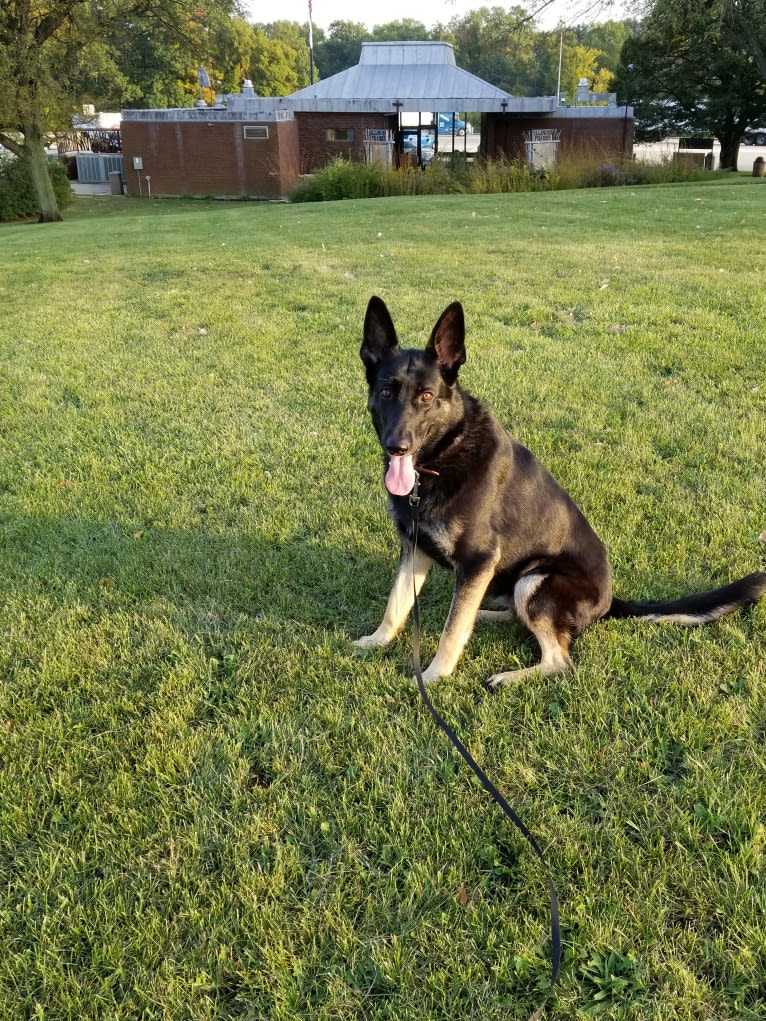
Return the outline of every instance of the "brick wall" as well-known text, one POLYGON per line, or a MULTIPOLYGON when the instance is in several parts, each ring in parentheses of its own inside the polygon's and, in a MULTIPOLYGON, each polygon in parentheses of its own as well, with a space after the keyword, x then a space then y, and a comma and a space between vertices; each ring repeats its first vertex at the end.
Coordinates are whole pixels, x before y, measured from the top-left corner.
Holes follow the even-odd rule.
POLYGON ((631 155, 633 146, 634 122, 631 118, 618 117, 592 118, 588 117, 572 118, 558 118, 554 115, 528 116, 510 115, 488 115, 486 119, 486 137, 484 141, 484 150, 491 159, 502 154, 511 159, 525 158, 524 132, 535 129, 561 129, 560 153, 589 151, 601 156, 631 155))
POLYGON ((365 157, 364 144, 364 131, 368 128, 395 130, 397 122, 397 115, 349 113, 295 113, 300 137, 300 173, 310 173, 323 167, 335 157, 340 155, 349 160, 364 161, 365 157), (353 130, 354 136, 352 140, 330 140, 327 136, 328 130, 341 131, 353 130))
POLYGON ((244 139, 243 126, 264 123, 255 121, 122 121, 122 136, 126 181, 129 194, 139 195, 139 178, 133 167, 133 156, 142 157, 141 188, 146 195, 147 189, 146 177, 151 178, 151 195, 178 195, 273 198, 285 195, 298 176, 298 134, 296 121, 268 122, 268 139, 244 139))

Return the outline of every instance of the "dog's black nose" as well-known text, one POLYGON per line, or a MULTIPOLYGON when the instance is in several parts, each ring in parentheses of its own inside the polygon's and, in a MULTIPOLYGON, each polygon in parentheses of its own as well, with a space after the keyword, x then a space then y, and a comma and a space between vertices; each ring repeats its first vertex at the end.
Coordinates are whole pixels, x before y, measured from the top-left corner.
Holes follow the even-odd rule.
POLYGON ((410 448, 410 445, 403 445, 387 444, 385 448, 386 452, 391 456, 401 456, 407 454, 410 448))

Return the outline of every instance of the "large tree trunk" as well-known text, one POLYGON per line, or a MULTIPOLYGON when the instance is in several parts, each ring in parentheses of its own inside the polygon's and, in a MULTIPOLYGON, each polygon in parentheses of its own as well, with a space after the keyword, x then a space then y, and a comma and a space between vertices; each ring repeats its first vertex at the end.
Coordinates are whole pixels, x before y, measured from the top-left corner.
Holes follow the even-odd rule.
POLYGON ((36 123, 24 123, 24 157, 26 161, 37 200, 39 214, 38 223, 61 221, 61 217, 47 165, 47 159, 44 147, 43 134, 36 123))
POLYGON ((716 135, 721 145, 720 160, 720 169, 736 171, 738 164, 738 157, 742 134, 737 119, 730 110, 727 116, 721 118, 716 125, 716 135))
POLYGON ((720 169, 736 171, 738 164, 738 157, 740 145, 740 137, 737 135, 730 135, 728 133, 719 138, 721 144, 720 159, 720 169))

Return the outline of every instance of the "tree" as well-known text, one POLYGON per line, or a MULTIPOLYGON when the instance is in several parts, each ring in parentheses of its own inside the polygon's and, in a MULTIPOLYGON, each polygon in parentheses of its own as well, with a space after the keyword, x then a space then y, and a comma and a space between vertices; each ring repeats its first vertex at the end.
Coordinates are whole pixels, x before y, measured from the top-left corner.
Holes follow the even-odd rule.
POLYGON ((45 151, 46 133, 66 125, 73 111, 67 88, 69 75, 79 60, 78 40, 91 28, 91 14, 88 4, 56 2, 41 4, 26 0, 0 6, 0 72, 4 86, 0 92, 0 143, 25 162, 38 200, 40 223, 61 219, 52 185, 47 170, 45 151))
POLYGON ((255 34, 252 26, 240 18, 221 18, 210 32, 210 61, 209 78, 216 86, 216 90, 225 93, 240 92, 244 79, 249 77, 249 70, 255 48, 255 34))
MULTIPOLYGON (((257 25, 256 28, 261 30, 270 41, 282 43, 285 48, 284 57, 292 63, 296 82, 295 88, 300 89, 310 84, 310 54, 308 42, 308 22, 301 24, 294 21, 281 20, 263 25, 257 25)), ((313 33, 315 44, 325 38, 321 28, 314 28, 313 33)))
POLYGON ((748 129, 764 123, 766 112, 766 0, 655 0, 637 36, 625 42, 615 84, 622 100, 634 104, 637 117, 637 137, 651 137, 650 132, 711 135, 721 143, 721 167, 736 168, 740 142, 748 129))
POLYGON ((556 31, 541 33, 537 36, 534 52, 535 56, 526 94, 543 95, 555 95, 557 87, 570 103, 574 100, 579 82, 583 78, 587 79, 590 89, 595 92, 609 92, 613 73, 601 65, 602 51, 578 43, 576 29, 560 29, 556 31))
POLYGON ((631 21, 619 21, 612 20, 593 24, 576 25, 573 29, 574 34, 579 44, 598 51, 597 66, 597 74, 605 68, 614 73, 619 64, 621 52, 625 42, 635 34, 638 28, 638 23, 631 21))
MULTIPOLYGON (((166 0, 153 4, 147 0, 112 0, 111 4, 97 4, 103 11, 100 45, 106 49, 113 63, 92 70, 88 60, 89 76, 80 89, 96 105, 102 108, 137 107, 190 107, 199 98, 213 99, 216 91, 223 91, 234 85, 239 88, 252 48, 252 27, 237 15, 236 5, 230 0, 166 0), (197 75, 199 66, 206 68, 211 86, 201 90, 197 75)), ((89 59, 95 46, 92 42, 88 48, 89 59)))
POLYGON ((151 46, 156 37, 179 41, 172 54, 175 82, 194 81, 197 60, 205 64, 210 51, 207 30, 214 15, 229 16, 236 11, 236 0, 5 0, 0 5, 0 72, 3 84, 0 94, 0 143, 25 162, 37 196, 40 223, 61 219, 46 165, 45 142, 48 135, 66 130, 84 95, 99 90, 115 98, 127 97, 133 102, 145 98, 146 80, 138 84, 130 67, 120 66, 131 55, 145 53, 152 74, 157 73, 158 49, 151 46))
POLYGON ((329 26, 326 37, 320 41, 315 38, 315 60, 322 77, 326 78, 356 65, 359 61, 362 43, 372 38, 365 25, 348 21, 334 21, 329 26))
POLYGON ((374 26, 371 34, 374 41, 418 41, 431 39, 431 34, 423 23, 414 19, 409 18, 374 26))
POLYGON ((500 7, 481 7, 460 18, 453 18, 447 25, 448 38, 454 43, 458 64, 466 70, 513 94, 525 94, 533 74, 535 30, 527 11, 517 6, 507 11, 500 7))
POLYGON ((542 95, 555 94, 557 85, 570 102, 574 100, 579 80, 586 77, 591 92, 612 92, 614 73, 619 63, 620 53, 626 39, 633 35, 634 27, 630 22, 609 21, 590 25, 576 25, 539 33, 535 40, 532 66, 526 94, 542 95), (561 58, 561 77, 559 83, 559 62, 561 58))
POLYGON ((257 93, 266 96, 282 96, 291 94, 299 88, 299 79, 295 51, 281 40, 268 38, 260 27, 256 27, 254 35, 255 42, 250 65, 250 77, 257 93))

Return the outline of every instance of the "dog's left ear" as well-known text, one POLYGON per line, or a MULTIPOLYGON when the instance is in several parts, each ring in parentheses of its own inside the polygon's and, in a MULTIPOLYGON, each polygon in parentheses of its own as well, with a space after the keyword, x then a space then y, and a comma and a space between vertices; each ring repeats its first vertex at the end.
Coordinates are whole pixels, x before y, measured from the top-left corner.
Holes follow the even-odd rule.
POLYGON ((385 357, 398 347, 398 340, 391 316, 384 302, 378 296, 372 296, 368 304, 363 329, 363 339, 360 351, 360 356, 368 372, 373 371, 385 357))
POLYGON ((465 325, 463 308, 459 302, 454 302, 446 308, 435 325, 425 350, 434 354, 446 382, 451 385, 456 380, 459 368, 466 361, 465 340, 465 325))

